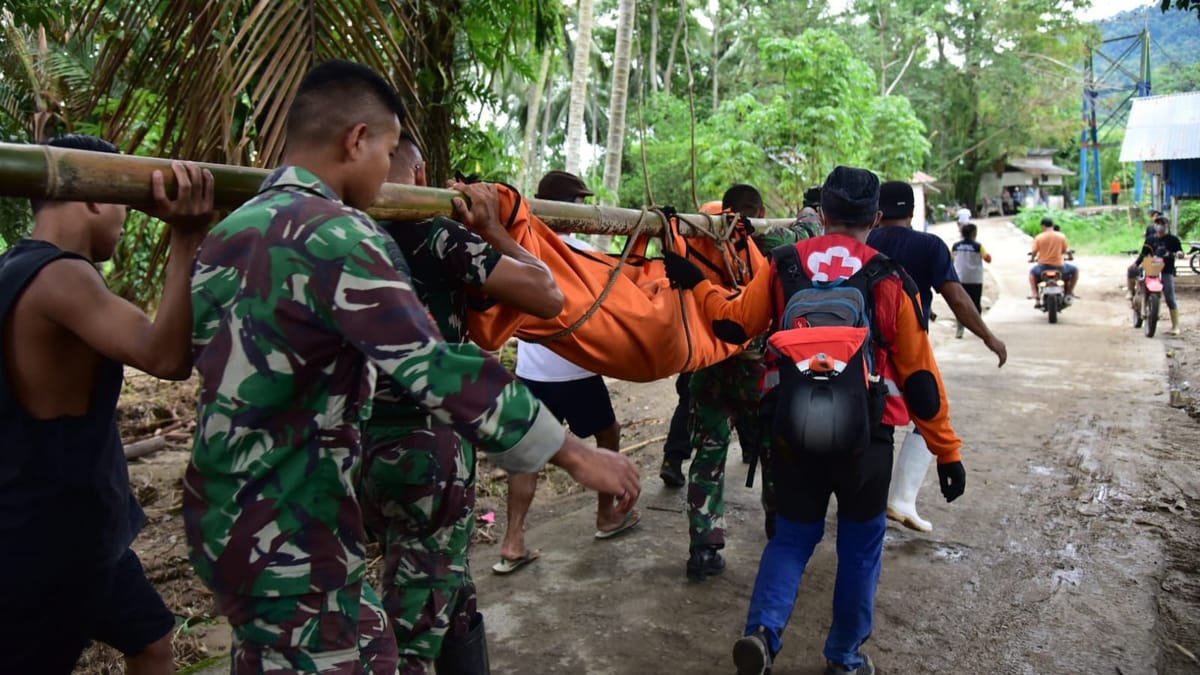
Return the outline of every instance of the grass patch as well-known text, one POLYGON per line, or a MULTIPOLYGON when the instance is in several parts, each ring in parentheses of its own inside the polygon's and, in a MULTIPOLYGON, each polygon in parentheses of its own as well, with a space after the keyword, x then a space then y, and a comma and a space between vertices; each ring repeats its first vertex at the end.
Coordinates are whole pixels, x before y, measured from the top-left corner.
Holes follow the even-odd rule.
POLYGON ((1070 211, 1039 207, 1022 210, 1013 221, 1023 232, 1036 237, 1042 230, 1040 223, 1043 217, 1050 217, 1062 230, 1073 249, 1082 254, 1103 255, 1119 255, 1124 251, 1140 248, 1148 222, 1131 219, 1127 212, 1117 213, 1107 213, 1095 216, 1082 216, 1070 211))

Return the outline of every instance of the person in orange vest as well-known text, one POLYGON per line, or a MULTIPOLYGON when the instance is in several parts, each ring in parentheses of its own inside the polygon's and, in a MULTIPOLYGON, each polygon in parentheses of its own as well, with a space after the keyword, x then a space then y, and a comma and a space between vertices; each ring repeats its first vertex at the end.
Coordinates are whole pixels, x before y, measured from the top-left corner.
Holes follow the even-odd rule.
POLYGON ((1117 205, 1122 188, 1120 178, 1115 178, 1111 184, 1110 189, 1111 205, 1117 205))

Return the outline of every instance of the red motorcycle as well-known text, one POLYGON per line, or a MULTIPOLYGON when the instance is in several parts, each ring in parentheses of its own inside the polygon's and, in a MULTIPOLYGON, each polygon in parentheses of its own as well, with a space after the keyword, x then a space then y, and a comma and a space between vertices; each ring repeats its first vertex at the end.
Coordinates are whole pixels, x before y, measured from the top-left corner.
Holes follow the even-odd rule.
POLYGON ((1161 309, 1163 285, 1161 274, 1165 266, 1163 258, 1165 251, 1161 249, 1154 255, 1145 257, 1140 264, 1132 306, 1134 324, 1135 328, 1142 328, 1146 337, 1150 338, 1155 335, 1161 309))

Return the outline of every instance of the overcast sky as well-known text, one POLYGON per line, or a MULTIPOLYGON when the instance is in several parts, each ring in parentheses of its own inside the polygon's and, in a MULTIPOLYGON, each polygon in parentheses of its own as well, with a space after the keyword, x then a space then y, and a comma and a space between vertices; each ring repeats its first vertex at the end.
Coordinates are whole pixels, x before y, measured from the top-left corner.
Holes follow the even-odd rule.
MULTIPOLYGON (((1129 10, 1152 5, 1157 12, 1159 4, 1153 0, 1093 0, 1092 7, 1081 14, 1081 18, 1085 21, 1092 21, 1108 17, 1129 10)), ((829 0, 828 4, 831 11, 840 12, 850 5, 850 0, 829 0)))
POLYGON ((1141 7, 1152 6, 1154 11, 1159 11, 1160 4, 1156 2, 1149 2, 1145 0, 1093 0, 1093 7, 1082 14, 1082 18, 1086 21, 1092 21, 1109 17, 1121 12, 1141 7))

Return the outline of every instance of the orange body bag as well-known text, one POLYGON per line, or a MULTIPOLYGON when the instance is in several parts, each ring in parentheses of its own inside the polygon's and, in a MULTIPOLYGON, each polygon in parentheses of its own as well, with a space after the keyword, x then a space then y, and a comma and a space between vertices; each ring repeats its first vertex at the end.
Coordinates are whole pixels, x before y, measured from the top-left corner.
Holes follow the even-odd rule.
MULTIPOLYGON (((628 242, 628 256, 610 286, 610 280, 622 256, 573 249, 530 211, 527 203, 515 190, 499 184, 500 217, 517 243, 549 266, 564 296, 564 310, 554 319, 540 319, 499 304, 469 312, 468 323, 470 338, 486 349, 497 350, 511 337, 540 342, 564 358, 598 374, 631 381, 646 382, 715 364, 741 351, 746 346, 724 343, 713 334, 710 322, 701 316, 693 292, 670 288, 663 259, 646 257, 646 248, 652 237, 642 234, 628 242)), ((753 274, 767 269, 766 261, 741 225, 735 226, 729 239, 720 242, 708 237, 683 239, 673 218, 665 245, 688 255, 713 282, 728 287, 731 267, 738 283, 745 284, 753 274)))

